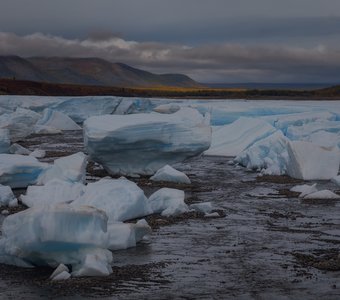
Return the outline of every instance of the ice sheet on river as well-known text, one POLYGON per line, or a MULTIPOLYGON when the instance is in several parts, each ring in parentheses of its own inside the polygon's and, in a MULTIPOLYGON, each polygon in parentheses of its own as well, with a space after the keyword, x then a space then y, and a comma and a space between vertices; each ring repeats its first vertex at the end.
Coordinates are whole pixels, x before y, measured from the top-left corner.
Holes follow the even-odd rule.
POLYGON ((122 174, 127 175, 142 174, 151 175, 166 164, 171 164, 182 161, 187 158, 197 155, 208 149, 211 141, 211 129, 204 118, 198 111, 188 108, 184 108, 173 114, 161 114, 157 113, 126 115, 122 116, 114 115, 109 115, 97 117, 92 117, 84 122, 84 131, 85 147, 91 159, 101 164, 110 174, 122 174))

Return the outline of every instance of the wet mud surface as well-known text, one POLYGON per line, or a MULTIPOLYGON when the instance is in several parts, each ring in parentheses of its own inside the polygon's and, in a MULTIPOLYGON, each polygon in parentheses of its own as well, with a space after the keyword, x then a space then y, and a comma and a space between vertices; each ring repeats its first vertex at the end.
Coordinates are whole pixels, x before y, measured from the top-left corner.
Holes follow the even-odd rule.
MULTIPOLYGON (((149 240, 144 241, 135 248, 113 252, 113 274, 104 278, 76 278, 61 282, 52 282, 48 279, 53 270, 49 269, 24 269, 0 265, 0 299, 79 299, 90 298, 113 299, 315 299, 340 299, 340 201, 322 199, 311 201, 301 200, 296 193, 289 192, 290 188, 302 182, 285 177, 260 177, 254 173, 228 163, 229 158, 213 157, 196 157, 174 167, 189 175, 192 185, 176 185, 150 182, 147 177, 133 179, 148 195, 162 187, 171 187, 185 190, 187 204, 212 201, 220 217, 208 218, 199 213, 190 213, 168 219, 155 214, 146 218, 153 230, 149 240)), ((48 157, 43 160, 52 162, 54 158, 83 150, 81 132, 70 132, 65 135, 31 137, 21 144, 31 149, 41 148, 48 151, 48 157)), ((108 175, 106 172, 94 164, 89 164, 87 180, 92 181, 108 175)), ((332 182, 318 182, 318 189, 328 188, 334 191, 338 189, 332 182)), ((24 191, 16 191, 17 195, 24 191)))

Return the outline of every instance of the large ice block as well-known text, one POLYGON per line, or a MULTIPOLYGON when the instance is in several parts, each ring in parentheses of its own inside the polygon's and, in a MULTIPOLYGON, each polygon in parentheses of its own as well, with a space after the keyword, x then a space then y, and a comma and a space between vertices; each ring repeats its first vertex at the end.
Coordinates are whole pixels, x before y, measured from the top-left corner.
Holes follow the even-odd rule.
POLYGON ((127 175, 142 174, 151 175, 166 164, 170 164, 182 161, 187 158, 200 154, 210 146, 211 138, 211 129, 204 118, 198 111, 188 108, 184 108, 173 114, 161 114, 157 113, 126 115, 122 116, 114 115, 107 115, 99 117, 92 117, 84 122, 84 136, 86 149, 91 159, 102 164, 107 171, 112 174, 123 174, 127 175))
POLYGON ((288 147, 287 147, 289 159, 287 165, 287 171, 288 175, 294 178, 306 180, 330 180, 338 174, 340 161, 340 156, 338 148, 326 148, 315 145, 309 142, 297 141, 288 142, 288 147))

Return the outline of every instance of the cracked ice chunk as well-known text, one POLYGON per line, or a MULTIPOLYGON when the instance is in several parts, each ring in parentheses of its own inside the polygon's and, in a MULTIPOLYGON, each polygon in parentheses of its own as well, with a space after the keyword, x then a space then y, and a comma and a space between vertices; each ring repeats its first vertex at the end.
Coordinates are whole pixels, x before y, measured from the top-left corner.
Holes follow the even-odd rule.
POLYGON ((108 115, 97 117, 92 117, 85 121, 84 126, 84 134, 85 146, 91 159, 101 164, 110 174, 123 174, 127 175, 140 174, 152 175, 164 165, 182 161, 187 158, 200 154, 210 146, 211 138, 211 128, 206 123, 204 118, 198 111, 188 108, 184 108, 173 114, 161 114, 157 113, 126 115, 108 115))
POLYGON ((242 117, 237 120, 231 124, 223 126, 217 127, 213 130, 212 137, 212 142, 210 148, 204 152, 205 155, 228 156, 236 156, 242 151, 246 149, 257 141, 267 137, 271 134, 277 130, 267 122, 260 119, 242 117))
POLYGON ((84 193, 85 186, 80 183, 75 183, 59 180, 61 179, 55 179, 48 182, 42 186, 29 186, 27 190, 26 195, 21 195, 21 199, 24 204, 29 207, 37 206, 39 207, 49 205, 54 205, 60 203, 66 202, 70 202, 76 199, 84 193))
POLYGON ((82 152, 78 152, 69 156, 63 157, 55 160, 53 165, 48 168, 46 172, 42 173, 39 179, 38 184, 44 184, 51 180, 56 179, 60 179, 66 181, 73 182, 81 182, 81 183, 85 181, 87 160, 87 156, 82 152))
POLYGON ((339 152, 337 148, 333 148, 331 149, 318 146, 308 142, 296 141, 288 142, 288 155, 289 157, 287 165, 287 171, 288 175, 294 178, 306 180, 328 180, 336 176, 339 170, 340 158, 339 152))
MULTIPOLYGON (((3 237, 0 241, 0 251, 3 257, 7 256, 9 265, 16 258, 27 264, 56 266, 61 263, 72 265, 72 269, 83 266, 87 256, 98 251, 108 251, 103 249, 105 243, 103 236, 107 229, 107 217, 105 213, 92 207, 72 207, 69 205, 58 205, 58 206, 38 208, 30 208, 24 211, 6 217, 3 223, 2 228, 3 237)), ((108 264, 110 261, 105 258, 108 264)))
POLYGON ((150 179, 150 180, 155 181, 163 181, 179 183, 190 184, 191 182, 187 175, 175 169, 168 165, 166 165, 157 171, 150 179))
POLYGON ((148 200, 148 204, 153 213, 161 213, 161 215, 166 216, 177 215, 188 211, 188 207, 184 201, 185 196, 184 191, 179 190, 175 189, 166 188, 162 188, 151 195, 148 200))
POLYGON ((17 188, 26 187, 37 183, 38 178, 43 172, 49 168, 49 164, 39 162, 36 158, 30 156, 26 156, 13 154, 0 154, 0 182, 1 184, 10 186, 12 188, 17 188))
POLYGON ((60 130, 79 130, 82 128, 77 124, 69 117, 65 114, 61 112, 53 110, 49 108, 46 108, 43 112, 42 118, 38 120, 36 124, 38 126, 46 126, 60 130))
POLYGON ((77 207, 77 206, 86 205, 95 207, 106 212, 110 222, 117 221, 124 221, 147 215, 149 212, 147 209, 146 198, 143 191, 135 183, 124 178, 116 179, 105 179, 105 178, 93 183, 89 183, 84 190, 84 194, 72 203, 71 205, 77 207))
POLYGON ((296 192, 300 193, 299 198, 304 198, 305 196, 318 191, 316 187, 317 184, 316 183, 312 185, 298 185, 291 188, 290 191, 296 192))
POLYGON ((8 153, 9 151, 10 143, 9 130, 7 129, 1 129, 0 127, 0 153, 8 153))
POLYGON ((5 186, 0 184, 0 206, 8 206, 13 207, 18 205, 17 200, 9 186, 5 186))
POLYGON ((241 152, 234 160, 236 162, 250 169, 256 170, 263 169, 263 173, 273 175, 280 175, 285 174, 286 170, 287 150, 287 144, 289 140, 283 135, 281 131, 277 131, 265 138, 258 141, 251 146, 247 149, 241 152))

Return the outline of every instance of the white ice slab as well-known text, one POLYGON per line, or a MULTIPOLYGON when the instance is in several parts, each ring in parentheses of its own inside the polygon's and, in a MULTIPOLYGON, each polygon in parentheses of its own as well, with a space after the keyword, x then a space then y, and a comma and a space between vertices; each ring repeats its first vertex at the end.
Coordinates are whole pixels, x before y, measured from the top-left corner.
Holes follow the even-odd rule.
POLYGON ((287 174, 294 178, 306 180, 328 180, 336 176, 339 170, 340 158, 339 152, 337 148, 330 149, 318 146, 308 142, 294 141, 288 143, 288 147, 287 147, 289 159, 287 165, 287 174))

